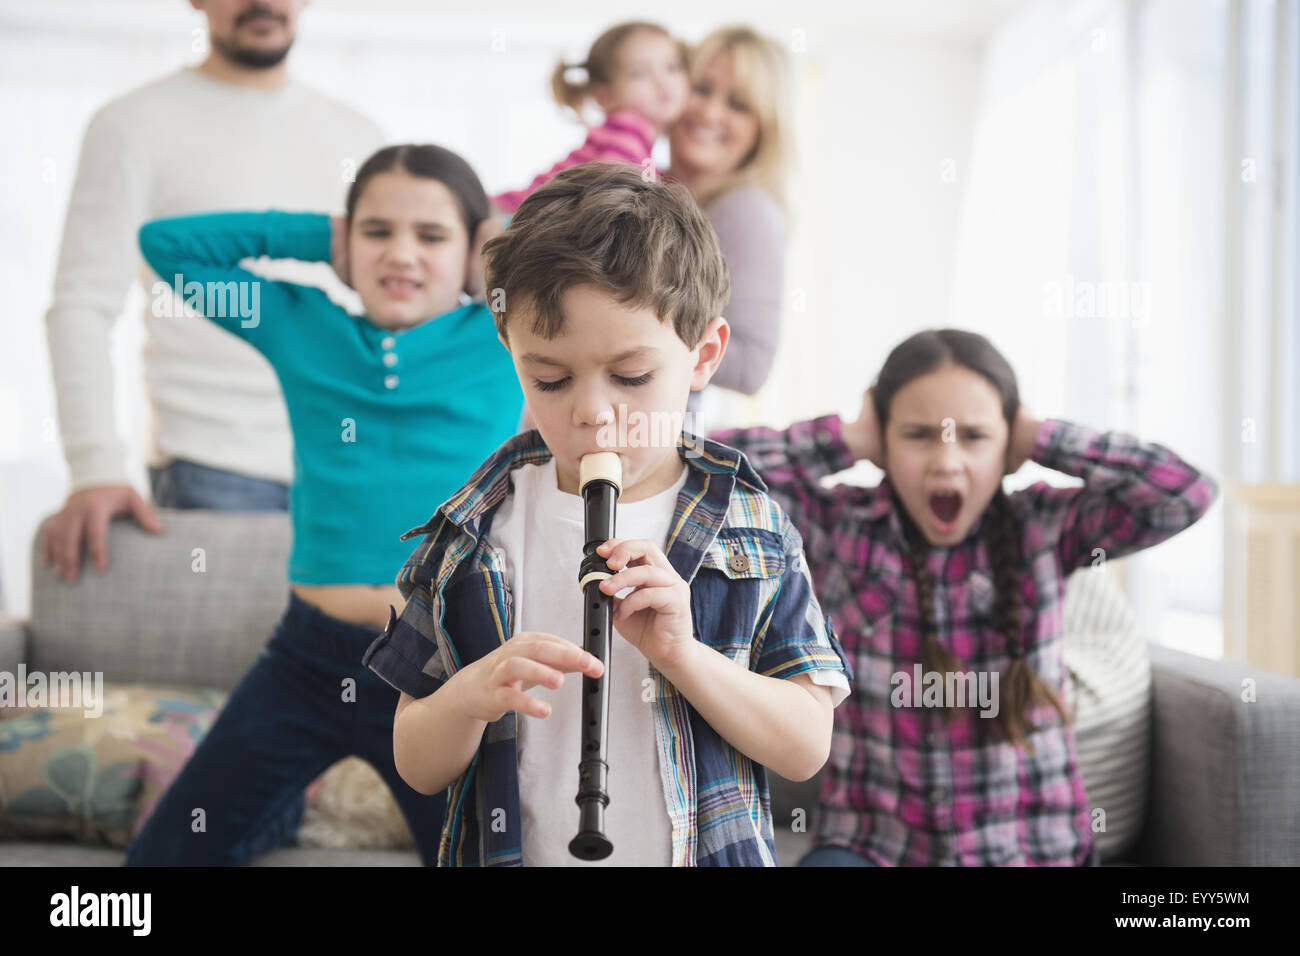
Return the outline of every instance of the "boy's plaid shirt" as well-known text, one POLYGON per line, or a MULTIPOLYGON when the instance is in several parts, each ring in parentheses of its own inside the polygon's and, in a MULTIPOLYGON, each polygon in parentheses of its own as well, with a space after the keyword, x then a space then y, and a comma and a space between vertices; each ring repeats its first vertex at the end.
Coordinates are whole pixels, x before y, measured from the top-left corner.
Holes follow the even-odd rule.
MULTIPOLYGON (((922 644, 914 575, 888 477, 874 488, 843 484, 828 488, 820 480, 855 465, 836 414, 777 429, 714 430, 709 436, 743 451, 804 536, 817 594, 836 625, 855 672, 852 694, 836 712, 834 740, 814 829, 816 844, 846 847, 882 865, 1085 864, 1092 845, 1089 807, 1078 770, 1073 732, 1050 706, 1031 710, 1033 754, 1002 741, 991 719, 968 706, 949 728, 939 708, 892 706, 893 674, 913 675, 922 644)), ((1019 525, 1025 619, 1020 637, 1029 665, 1068 703, 1062 647, 1062 600, 1068 575, 1075 569, 1136 552, 1170 538, 1202 517, 1217 495, 1216 484, 1168 449, 1115 431, 1105 433, 1055 418, 1042 424, 1031 458, 1049 468, 1084 479, 1083 487, 1054 487, 1042 481, 1008 496, 1019 525)), ((973 671, 1006 673, 1010 665, 1005 638, 996 628, 986 511, 960 545, 931 549, 928 565, 934 573, 936 637, 973 671)))
MULTIPOLYGON (((840 671, 850 683, 853 676, 830 619, 824 617, 813 591, 799 532, 766 492, 762 481, 738 451, 682 431, 676 449, 690 470, 679 494, 664 554, 690 587, 695 637, 752 671, 781 680, 819 668, 840 671)), ((387 627, 366 653, 362 661, 394 687, 418 699, 434 693, 453 673, 504 643, 513 633, 511 586, 501 552, 487 541, 492 518, 512 486, 509 472, 524 465, 546 462, 552 455, 535 428, 507 440, 427 522, 402 536, 427 535, 400 571, 396 584, 408 601, 400 618, 392 609, 387 627)), ((672 865, 776 865, 767 772, 721 738, 670 683, 650 665, 655 684, 654 719, 663 789, 673 834, 672 865)), ((510 712, 486 727, 481 744, 465 772, 448 788, 448 812, 440 846, 439 865, 521 865, 521 830, 516 751, 518 714, 510 712)), ((578 788, 575 753, 573 779, 558 782, 578 788)), ((575 581, 575 610, 581 605, 575 581)), ((615 753, 610 773, 618 773, 615 753)))

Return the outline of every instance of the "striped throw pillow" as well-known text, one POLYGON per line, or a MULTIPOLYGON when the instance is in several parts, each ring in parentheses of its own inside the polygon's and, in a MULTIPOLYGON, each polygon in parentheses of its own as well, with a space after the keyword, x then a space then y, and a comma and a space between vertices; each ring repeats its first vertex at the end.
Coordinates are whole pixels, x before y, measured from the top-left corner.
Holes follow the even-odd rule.
POLYGON ((1137 628, 1135 615, 1116 579, 1105 566, 1077 570, 1068 580, 1063 611, 1065 636, 1064 655, 1068 674, 1067 694, 1075 716, 1075 735, 1080 771, 1093 814, 1096 845, 1103 863, 1119 860, 1132 850, 1143 824, 1147 800, 1150 755, 1149 740, 1151 693, 1151 670, 1147 647, 1137 628))

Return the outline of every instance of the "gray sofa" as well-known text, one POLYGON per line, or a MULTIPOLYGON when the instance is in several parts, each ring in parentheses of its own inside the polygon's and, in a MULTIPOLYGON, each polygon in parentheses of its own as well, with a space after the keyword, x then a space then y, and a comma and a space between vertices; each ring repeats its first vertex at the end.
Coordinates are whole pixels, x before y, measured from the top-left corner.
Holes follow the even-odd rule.
MULTIPOLYGON (((156 537, 123 518, 112 523, 109 571, 102 575, 88 569, 74 586, 57 579, 38 557, 43 524, 33 541, 33 600, 30 620, 0 619, 0 669, 13 673, 23 661, 29 671, 103 671, 105 682, 148 682, 207 686, 230 690, 253 662, 288 601, 284 573, 290 530, 285 513, 219 513, 160 509, 166 532, 156 537)), ((1153 699, 1147 815, 1136 850, 1126 862, 1151 865, 1300 865, 1300 680, 1261 672, 1238 663, 1210 661, 1151 645, 1153 699), (1255 703, 1239 704, 1244 680, 1255 681, 1255 703)), ((120 850, 69 843, 0 840, 0 865, 120 865, 124 853, 120 850)), ((323 866, 419 865, 415 851, 326 849, 291 846, 264 855, 256 865, 323 866)), ((789 808, 815 806, 820 776, 801 784, 773 779, 774 820, 790 821, 789 808)), ((777 825, 777 850, 782 864, 793 865, 808 847, 809 836, 777 825)))

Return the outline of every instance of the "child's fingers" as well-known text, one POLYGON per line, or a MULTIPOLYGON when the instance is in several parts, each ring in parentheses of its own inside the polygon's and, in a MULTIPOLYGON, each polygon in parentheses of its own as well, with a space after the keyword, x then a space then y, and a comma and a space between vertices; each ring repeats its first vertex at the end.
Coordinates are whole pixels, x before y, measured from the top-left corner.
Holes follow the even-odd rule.
POLYGON ((614 538, 605 542, 597 548, 597 553, 601 554, 611 568, 619 568, 638 558, 645 558, 648 563, 671 570, 671 565, 659 547, 648 539, 620 539, 614 538))
POLYGON ((561 672, 579 672, 594 677, 600 676, 602 666, 600 661, 575 642, 556 635, 539 632, 521 632, 504 645, 512 654, 548 665, 561 672))
POLYGON ((679 579, 675 572, 670 569, 666 570, 652 565, 640 565, 626 568, 601 582, 600 587, 604 593, 614 594, 628 587, 671 587, 679 579))
POLYGON ((498 672, 498 677, 508 683, 515 682, 515 686, 522 690, 539 685, 556 688, 562 685, 564 675, 558 670, 529 657, 515 656, 504 661, 498 672))
POLYGON ((676 614, 680 609, 677 595, 673 588, 663 587, 646 587, 638 590, 619 601, 615 614, 616 619, 624 620, 641 610, 649 608, 665 614, 676 614))
POLYGON ((509 685, 502 685, 496 689, 495 697, 497 705, 506 711, 515 711, 522 714, 543 718, 549 715, 551 710, 550 705, 543 701, 509 685))

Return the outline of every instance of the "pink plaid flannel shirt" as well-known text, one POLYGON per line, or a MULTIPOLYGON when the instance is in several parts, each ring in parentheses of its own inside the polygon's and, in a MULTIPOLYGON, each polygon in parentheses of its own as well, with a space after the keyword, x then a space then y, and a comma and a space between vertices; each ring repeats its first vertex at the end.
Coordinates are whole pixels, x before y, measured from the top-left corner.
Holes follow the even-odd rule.
MULTIPOLYGON (((1091 853, 1090 809, 1078 770, 1073 732, 1050 706, 1031 709, 1033 753, 1003 741, 993 719, 980 718, 979 706, 967 706, 950 727, 938 707, 892 706, 893 674, 912 675, 923 645, 915 583, 889 478, 873 488, 842 484, 828 488, 819 480, 854 465, 838 415, 827 415, 779 430, 763 427, 712 432, 709 437, 743 451, 802 534, 818 600, 834 622, 854 671, 853 692, 836 711, 833 744, 814 827, 816 845, 842 846, 883 865, 1083 865, 1091 853)), ((1156 545, 1195 523, 1212 504, 1219 491, 1214 481, 1162 446, 1118 432, 1102 432, 1056 418, 1043 422, 1031 458, 1043 466, 1084 479, 1083 487, 1055 487, 1042 481, 1008 496, 1020 527, 1025 618, 1021 639, 1029 665, 1066 700, 1063 656, 1062 603, 1067 577, 1077 568, 1156 545)), ((1012 661, 993 615, 994 590, 986 512, 958 546, 931 549, 928 562, 934 576, 938 638, 973 671, 1006 673, 1012 661)))

